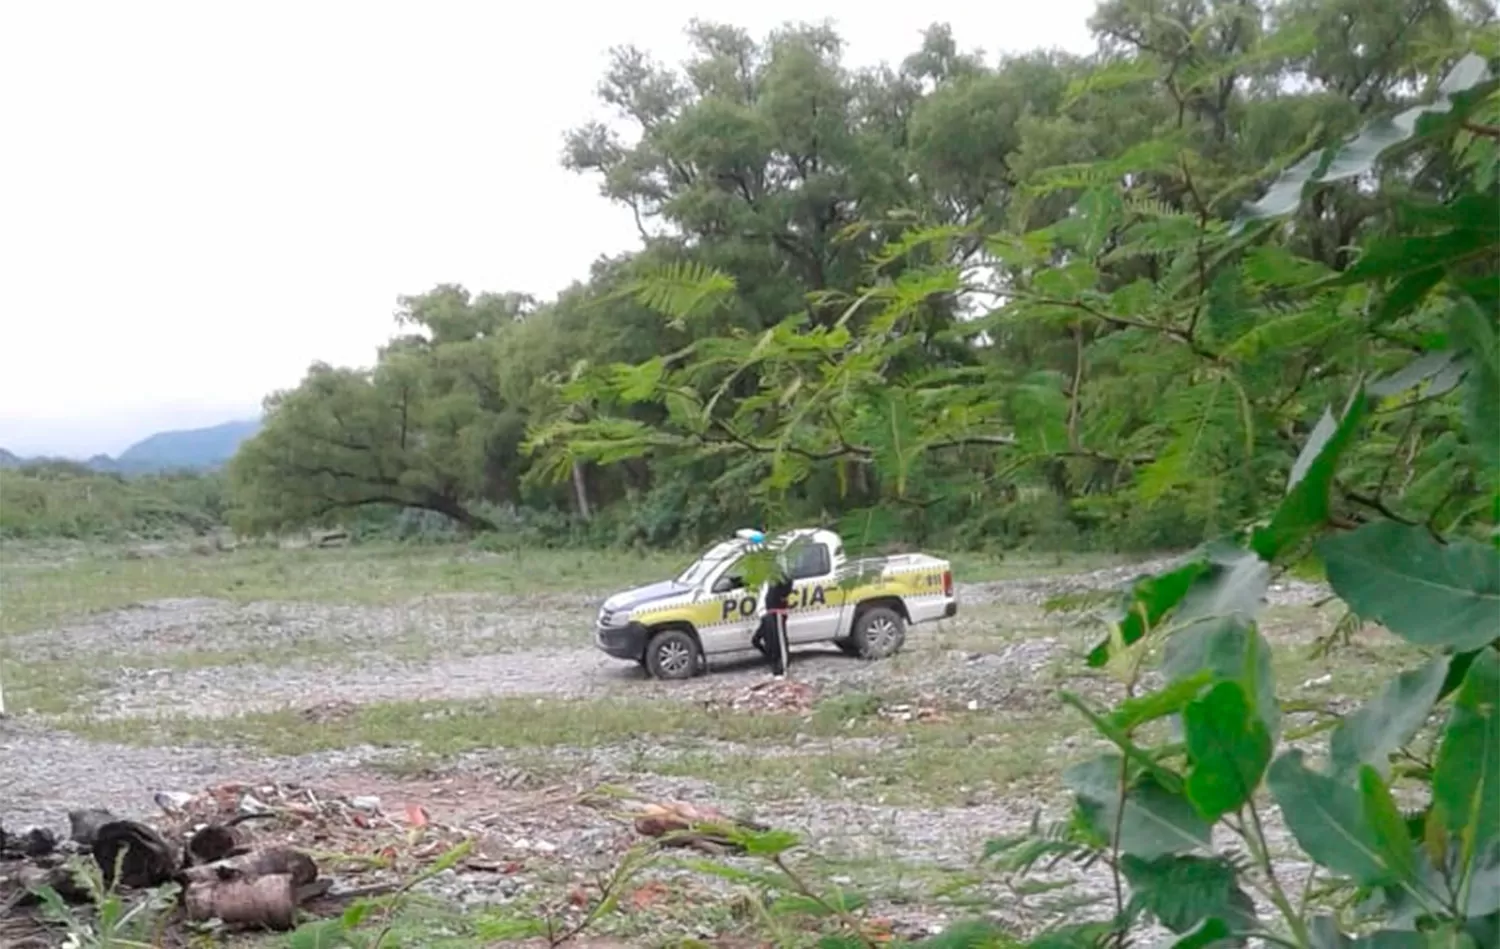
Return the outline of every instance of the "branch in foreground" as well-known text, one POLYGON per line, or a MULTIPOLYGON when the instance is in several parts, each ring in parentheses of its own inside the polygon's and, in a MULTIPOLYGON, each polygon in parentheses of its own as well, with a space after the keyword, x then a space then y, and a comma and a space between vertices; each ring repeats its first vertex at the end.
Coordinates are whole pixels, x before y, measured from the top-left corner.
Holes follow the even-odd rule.
POLYGON ((1161 325, 1111 314, 1082 301, 1047 297, 1028 297, 1029 302, 1045 305, 1061 306, 1076 309, 1105 323, 1123 329, 1131 328, 1145 330, 1159 334, 1180 342, 1196 355, 1208 361, 1217 363, 1221 361, 1220 356, 1202 346, 1192 333, 1175 327, 1161 325))

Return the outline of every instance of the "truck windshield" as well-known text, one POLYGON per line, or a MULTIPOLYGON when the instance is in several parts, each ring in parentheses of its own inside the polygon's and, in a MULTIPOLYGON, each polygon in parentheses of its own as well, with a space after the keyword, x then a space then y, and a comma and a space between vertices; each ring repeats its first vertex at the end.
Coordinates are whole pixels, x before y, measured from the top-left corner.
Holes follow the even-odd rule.
POLYGON ((677 583, 695 587, 701 585, 713 571, 726 561, 738 555, 742 549, 742 544, 737 541, 726 541, 716 545, 687 567, 676 579, 677 583))

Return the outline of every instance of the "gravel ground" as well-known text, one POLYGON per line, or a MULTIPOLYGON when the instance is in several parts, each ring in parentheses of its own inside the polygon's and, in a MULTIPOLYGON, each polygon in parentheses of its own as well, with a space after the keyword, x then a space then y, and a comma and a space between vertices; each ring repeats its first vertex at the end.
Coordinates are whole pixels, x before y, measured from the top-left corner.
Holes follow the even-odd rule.
MULTIPOLYGON (((521 597, 465 595, 426 598, 399 606, 365 607, 185 599, 152 601, 7 642, 12 652, 36 661, 115 657, 90 708, 93 716, 227 716, 241 711, 341 701, 364 703, 406 699, 462 699, 522 694, 576 697, 626 695, 697 701, 732 695, 766 675, 760 664, 733 666, 687 683, 650 683, 634 665, 609 659, 587 645, 598 599, 574 594, 521 597)), ((1144 564, 1061 577, 960 585, 961 613, 956 619, 912 630, 904 655, 885 663, 864 663, 822 650, 798 654, 792 676, 827 693, 901 691, 959 699, 976 708, 1022 707, 1040 698, 1044 669, 1071 659, 1096 634, 1043 619, 1038 607, 1052 597, 1118 584, 1160 565, 1144 564)), ((361 774, 392 751, 360 748, 288 758, 257 757, 221 748, 134 748, 89 742, 37 722, 0 719, 0 820, 13 829, 39 822, 60 828, 70 808, 100 806, 125 814, 147 813, 156 790, 194 790, 229 780, 273 780, 315 784, 361 774)), ((884 854, 952 869, 970 866, 985 838, 1023 831, 1037 809, 1059 817, 1061 802, 1020 799, 955 808, 901 808, 860 799, 758 802, 756 817, 804 832, 819 851, 851 858, 884 854)), ((727 794, 706 781, 617 773, 640 749, 559 749, 548 752, 561 762, 576 758, 581 778, 626 780, 644 793, 723 802, 727 794)), ((587 858, 613 840, 607 824, 554 826, 560 855, 587 858)), ((452 773, 476 776, 494 795, 507 793, 504 755, 477 755, 455 763, 452 773)), ((1010 895, 1005 921, 1026 930, 1046 916, 1046 897, 1010 895)), ((1292 582, 1271 590, 1272 605, 1307 605, 1324 595, 1317 586, 1292 582)), ((941 916, 907 907, 905 916, 936 925, 941 916)), ((1110 882, 1096 873, 1083 882, 1100 893, 1110 882)), ((743 751, 704 744, 696 751, 743 751)), ((454 892, 472 890, 472 883, 456 881, 454 892)))

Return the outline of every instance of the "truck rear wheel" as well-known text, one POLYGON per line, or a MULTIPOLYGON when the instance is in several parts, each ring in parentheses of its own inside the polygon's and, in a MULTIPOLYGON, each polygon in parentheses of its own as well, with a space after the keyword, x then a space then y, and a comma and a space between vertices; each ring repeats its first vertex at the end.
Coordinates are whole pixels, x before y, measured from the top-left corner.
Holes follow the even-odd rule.
POLYGON ((852 639, 859 656, 865 659, 884 659, 898 652, 904 643, 905 623, 899 612, 887 606, 875 606, 863 610, 855 621, 852 639))
POLYGON ((647 644, 644 659, 645 666, 654 678, 672 680, 686 679, 695 675, 699 668, 701 651, 695 637, 682 629, 666 629, 655 634, 647 644))

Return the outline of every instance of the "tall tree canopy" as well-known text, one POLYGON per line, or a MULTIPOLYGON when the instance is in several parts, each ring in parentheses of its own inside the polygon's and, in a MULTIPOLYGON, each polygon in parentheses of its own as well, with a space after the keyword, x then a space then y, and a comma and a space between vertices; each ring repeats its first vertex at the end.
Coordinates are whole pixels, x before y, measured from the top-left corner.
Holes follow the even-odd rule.
MULTIPOLYGON (((315 366, 300 388, 269 398, 267 426, 234 463, 235 496, 246 526, 270 528, 320 521, 368 507, 426 507, 476 529, 494 526, 502 510, 590 520, 595 539, 657 543, 721 532, 742 521, 877 519, 909 536, 969 544, 1187 545, 1244 518, 1282 490, 1302 444, 1329 406, 1337 414, 1353 382, 1396 372, 1416 353, 1471 352, 1495 326, 1494 295, 1479 293, 1474 326, 1455 328, 1448 293, 1495 278, 1494 256, 1468 249, 1467 270, 1452 273, 1432 262, 1390 286, 1354 279, 1394 234, 1476 227, 1494 203, 1496 102, 1475 73, 1457 146, 1437 148, 1413 108, 1439 115, 1464 91, 1437 83, 1460 61, 1495 68, 1494 10, 1480 3, 1387 0, 1360 7, 1344 0, 1106 0, 1090 20, 1099 46, 1086 58, 1041 51, 986 60, 937 24, 901 64, 852 69, 833 28, 789 25, 760 40, 731 25, 690 23, 691 56, 671 68, 630 47, 614 50, 599 96, 618 122, 588 122, 567 135, 564 161, 636 218, 643 244, 547 302, 443 287, 400 303, 401 331, 369 372, 315 366), (1458 219, 1440 213, 1463 187, 1472 195, 1458 219), (1359 132, 1353 152, 1323 151, 1359 132)), ((1464 415, 1468 389, 1453 386, 1384 404, 1338 498, 1446 522, 1492 521, 1493 471, 1464 415)))

